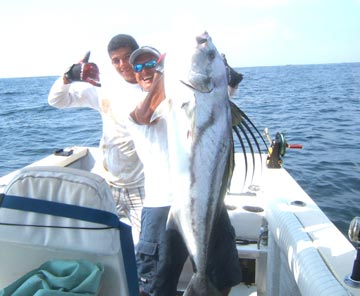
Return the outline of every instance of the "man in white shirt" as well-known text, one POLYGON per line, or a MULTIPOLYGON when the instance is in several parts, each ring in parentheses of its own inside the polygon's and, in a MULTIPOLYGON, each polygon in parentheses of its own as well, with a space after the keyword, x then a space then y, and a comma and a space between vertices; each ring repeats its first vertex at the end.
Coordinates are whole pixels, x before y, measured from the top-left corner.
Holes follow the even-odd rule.
POLYGON ((137 104, 136 98, 141 99, 142 90, 137 83, 132 67, 129 63, 130 54, 139 47, 135 39, 131 36, 124 34, 120 34, 113 37, 108 44, 108 53, 115 70, 120 75, 119 79, 105 81, 100 89, 99 72, 96 65, 88 62, 89 54, 79 63, 74 65, 61 77, 55 81, 48 96, 49 105, 59 108, 88 107, 99 111, 102 117, 103 131, 100 146, 102 157, 96 165, 94 172, 103 176, 111 186, 119 218, 127 217, 132 224, 135 241, 140 231, 141 212, 144 196, 144 181, 143 166, 135 150, 134 144, 127 128, 128 113, 134 109, 137 104))

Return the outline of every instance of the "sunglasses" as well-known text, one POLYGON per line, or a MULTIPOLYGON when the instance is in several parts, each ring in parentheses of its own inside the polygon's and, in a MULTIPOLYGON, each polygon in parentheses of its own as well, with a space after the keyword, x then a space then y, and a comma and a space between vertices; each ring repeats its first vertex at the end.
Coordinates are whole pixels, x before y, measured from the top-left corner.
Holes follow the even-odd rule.
POLYGON ((157 65, 158 64, 156 60, 152 60, 148 61, 142 64, 135 64, 133 67, 133 68, 135 72, 141 72, 144 68, 148 69, 155 68, 157 65))

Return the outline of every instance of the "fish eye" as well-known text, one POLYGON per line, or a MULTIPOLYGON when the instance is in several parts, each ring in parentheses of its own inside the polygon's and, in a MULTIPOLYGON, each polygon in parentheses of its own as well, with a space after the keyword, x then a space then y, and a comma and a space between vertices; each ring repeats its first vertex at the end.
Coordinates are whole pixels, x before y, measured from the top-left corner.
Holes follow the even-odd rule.
POLYGON ((210 50, 208 53, 208 56, 210 60, 211 60, 215 59, 216 54, 214 50, 210 50))

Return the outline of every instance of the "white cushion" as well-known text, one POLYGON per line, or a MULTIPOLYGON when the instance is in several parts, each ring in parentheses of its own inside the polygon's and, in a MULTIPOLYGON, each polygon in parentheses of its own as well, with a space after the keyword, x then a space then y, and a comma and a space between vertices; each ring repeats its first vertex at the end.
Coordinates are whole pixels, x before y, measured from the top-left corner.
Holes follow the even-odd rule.
MULTIPOLYGON (((116 254, 120 248, 118 229, 95 230, 85 228, 104 228, 104 225, 73 219, 11 209, 0 208, 0 222, 13 224, 70 227, 83 229, 18 226, 12 226, 0 225, 0 241, 8 241, 60 249, 76 250, 104 254, 116 254)), ((46 200, 103 210, 117 214, 110 189, 107 183, 99 176, 86 171, 64 167, 32 167, 21 170, 6 187, 4 191, 5 194, 46 200)))

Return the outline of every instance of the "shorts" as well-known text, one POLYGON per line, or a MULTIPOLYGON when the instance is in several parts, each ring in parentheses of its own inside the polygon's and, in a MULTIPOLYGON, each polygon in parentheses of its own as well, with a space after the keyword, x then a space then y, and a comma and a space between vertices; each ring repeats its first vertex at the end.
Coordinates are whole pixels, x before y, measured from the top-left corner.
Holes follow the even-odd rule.
MULTIPOLYGON (((174 229, 166 229, 166 224, 170 207, 161 207, 159 208, 143 208, 142 217, 142 229, 139 242, 136 248, 136 256, 140 289, 152 296, 172 296, 176 295, 178 281, 188 254, 184 241, 178 231, 174 229)), ((235 240, 235 234, 225 207, 224 207, 215 226, 212 236, 213 247, 209 250, 209 259, 207 270, 208 276, 215 286, 221 291, 236 285, 241 282, 241 268, 239 263, 235 240)))
POLYGON ((144 191, 144 187, 140 187, 129 189, 124 188, 116 186, 112 184, 110 185, 113 197, 115 202, 117 214, 120 220, 124 221, 124 217, 131 224, 134 237, 135 242, 140 234, 141 222, 141 213, 143 206, 143 202, 145 195, 144 191))

